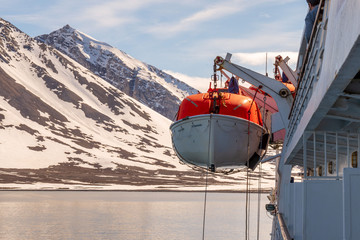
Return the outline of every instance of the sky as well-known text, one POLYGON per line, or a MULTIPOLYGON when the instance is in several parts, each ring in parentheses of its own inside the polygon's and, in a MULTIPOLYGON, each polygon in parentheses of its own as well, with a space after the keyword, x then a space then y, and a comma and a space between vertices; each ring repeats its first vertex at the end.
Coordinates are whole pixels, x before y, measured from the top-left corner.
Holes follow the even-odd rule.
POLYGON ((305 0, 224 0, 220 1, 210 0, 100 0, 0 0, 0 17, 8 21, 32 37, 52 32, 68 24, 72 27, 98 40, 109 44, 146 63, 173 74, 176 78, 197 81, 205 78, 209 79, 213 72, 213 61, 216 56, 225 57, 227 52, 233 53, 232 62, 264 74, 266 60, 268 66, 267 70, 271 77, 273 70, 274 57, 280 54, 284 57, 290 56, 290 66, 295 68, 301 38, 303 33, 304 21, 308 8, 305 0))

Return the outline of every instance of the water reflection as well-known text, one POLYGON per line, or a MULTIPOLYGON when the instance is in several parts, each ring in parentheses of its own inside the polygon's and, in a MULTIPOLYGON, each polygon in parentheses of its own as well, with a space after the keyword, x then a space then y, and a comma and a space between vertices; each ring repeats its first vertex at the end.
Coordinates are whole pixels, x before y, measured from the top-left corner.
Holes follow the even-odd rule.
MULTIPOLYGON (((201 239, 202 233, 203 204, 204 193, 140 192, 65 192, 59 191, 39 192, 17 191, 1 191, 0 196, 0 239, 10 240, 15 239, 123 239, 127 240, 162 239, 182 240, 187 239, 201 239)), ((208 196, 205 234, 205 239, 243 239, 244 234, 245 210, 245 194, 210 193, 208 196)), ((271 220, 261 208, 261 239, 270 239, 269 235, 271 228, 271 220)), ((257 195, 253 195, 251 210, 251 238, 256 240, 257 195)), ((265 195, 262 195, 262 207, 266 202, 265 195)))

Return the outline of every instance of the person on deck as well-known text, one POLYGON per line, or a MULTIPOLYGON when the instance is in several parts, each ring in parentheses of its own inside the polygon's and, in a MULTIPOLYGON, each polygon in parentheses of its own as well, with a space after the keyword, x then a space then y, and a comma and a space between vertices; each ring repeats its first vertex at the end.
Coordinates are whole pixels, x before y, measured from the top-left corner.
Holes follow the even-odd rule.
POLYGON ((309 43, 313 27, 317 13, 320 0, 307 0, 308 6, 309 4, 309 9, 310 9, 305 19, 305 38, 307 42, 308 43, 309 43))

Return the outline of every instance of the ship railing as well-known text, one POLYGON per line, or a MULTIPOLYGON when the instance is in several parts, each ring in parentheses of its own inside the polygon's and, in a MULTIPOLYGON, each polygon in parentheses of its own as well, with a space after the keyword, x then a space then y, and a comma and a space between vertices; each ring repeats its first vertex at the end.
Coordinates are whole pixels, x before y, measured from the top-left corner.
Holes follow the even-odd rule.
POLYGON ((277 213, 277 216, 280 230, 282 238, 285 240, 291 240, 294 238, 291 238, 291 237, 285 222, 281 213, 277 213))
POLYGON ((314 88, 319 78, 321 71, 327 28, 330 0, 322 0, 317 14, 316 21, 312 33, 309 43, 307 45, 305 38, 303 38, 299 54, 297 67, 299 76, 298 81, 298 86, 289 119, 289 126, 287 132, 288 144, 292 137, 302 117, 310 99, 314 88))
POLYGON ((293 239, 290 234, 286 224, 283 217, 282 213, 278 212, 278 209, 276 209, 276 218, 274 218, 274 225, 272 226, 276 229, 273 229, 273 234, 272 239, 281 240, 293 240, 293 239))
POLYGON ((360 137, 360 133, 347 132, 341 131, 305 131, 303 135, 303 154, 302 158, 303 162, 302 164, 304 171, 304 179, 308 180, 315 179, 335 179, 339 180, 342 179, 344 168, 357 168, 360 159, 360 137))

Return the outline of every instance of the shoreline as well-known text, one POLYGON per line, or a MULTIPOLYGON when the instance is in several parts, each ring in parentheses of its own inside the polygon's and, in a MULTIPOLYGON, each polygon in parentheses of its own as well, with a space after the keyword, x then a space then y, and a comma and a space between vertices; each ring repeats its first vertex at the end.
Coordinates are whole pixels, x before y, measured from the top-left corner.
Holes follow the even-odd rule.
MULTIPOLYGON (((25 189, 5 188, 1 188, 0 186, 0 192, 10 191, 17 192, 15 191, 34 192, 166 192, 193 193, 203 193, 206 191, 204 190, 172 190, 168 189, 164 190, 125 190, 119 189, 121 190, 115 189, 60 189, 25 189)), ((242 190, 207 190, 208 193, 246 193, 246 191, 242 190)), ((254 190, 250 190, 249 193, 255 193, 268 194, 272 191, 268 190, 264 190, 260 191, 254 190)))

